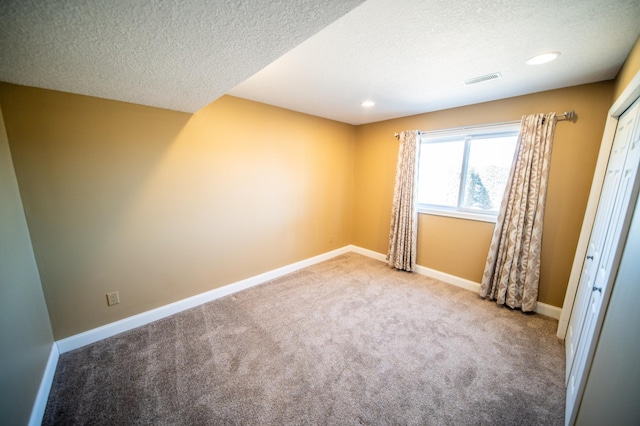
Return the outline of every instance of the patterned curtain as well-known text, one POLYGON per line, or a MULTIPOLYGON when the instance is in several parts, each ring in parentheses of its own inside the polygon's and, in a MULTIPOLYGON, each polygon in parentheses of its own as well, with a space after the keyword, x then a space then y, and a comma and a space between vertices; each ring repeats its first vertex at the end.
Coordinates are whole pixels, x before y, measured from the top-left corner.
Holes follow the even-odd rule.
POLYGON ((387 258, 389 265, 401 270, 414 271, 416 264, 417 218, 416 196, 417 192, 417 170, 418 152, 420 141, 420 131, 403 131, 400 135, 400 142, 396 172, 395 183, 387 258))
POLYGON ((480 297, 494 299, 499 304, 505 304, 512 308, 520 308, 524 312, 530 312, 536 309, 540 271, 540 257, 544 211, 554 131, 557 120, 555 113, 523 116, 514 160, 494 231, 481 283, 480 297))

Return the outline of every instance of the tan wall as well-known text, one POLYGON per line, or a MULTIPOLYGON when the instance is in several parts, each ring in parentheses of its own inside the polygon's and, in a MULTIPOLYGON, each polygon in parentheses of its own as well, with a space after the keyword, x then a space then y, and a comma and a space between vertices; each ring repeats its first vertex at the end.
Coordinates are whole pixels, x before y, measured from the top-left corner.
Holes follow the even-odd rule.
MULTIPOLYGON (((411 129, 429 130, 520 119, 523 114, 554 111, 561 112, 575 109, 578 116, 577 123, 560 122, 556 128, 544 228, 539 295, 539 301, 558 307, 562 305, 589 192, 607 112, 612 102, 613 81, 605 82, 562 89, 364 125, 357 127, 353 229, 353 244, 386 254, 394 178, 398 147, 394 132, 411 129)), ((418 244, 418 264, 476 282, 480 282, 494 224, 489 223, 420 214, 418 244)))
POLYGON ((14 170, 1 109, 0 110, 0 396, 0 423, 8 425, 27 424, 53 343, 53 337, 33 251, 14 170))
POLYGON ((640 70, 640 37, 639 37, 629 54, 616 78, 615 83, 614 95, 613 100, 617 99, 633 78, 640 70))
POLYGON ((193 115, 53 91, 2 84, 0 91, 9 140, 55 336, 59 339, 343 246, 350 244, 355 127, 232 97, 222 98, 193 115), (107 308, 105 294, 112 291, 120 292, 121 304, 107 308))

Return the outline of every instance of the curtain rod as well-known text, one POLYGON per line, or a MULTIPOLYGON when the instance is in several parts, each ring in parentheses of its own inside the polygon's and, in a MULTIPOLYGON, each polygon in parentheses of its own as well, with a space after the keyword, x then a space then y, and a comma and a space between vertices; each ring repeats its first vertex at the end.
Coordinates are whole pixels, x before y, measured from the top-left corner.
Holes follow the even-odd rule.
MULTIPOLYGON (((493 126, 503 125, 516 124, 521 122, 521 120, 511 120, 513 121, 496 122, 473 126, 465 126, 446 129, 441 129, 426 131, 421 131, 422 134, 426 134, 430 133, 450 131, 457 130, 474 129, 493 126)), ((558 121, 567 121, 576 122, 576 117, 575 110, 570 110, 572 111, 561 113, 556 115, 558 121)), ((400 134, 396 132, 394 135, 395 138, 399 138, 400 134)))

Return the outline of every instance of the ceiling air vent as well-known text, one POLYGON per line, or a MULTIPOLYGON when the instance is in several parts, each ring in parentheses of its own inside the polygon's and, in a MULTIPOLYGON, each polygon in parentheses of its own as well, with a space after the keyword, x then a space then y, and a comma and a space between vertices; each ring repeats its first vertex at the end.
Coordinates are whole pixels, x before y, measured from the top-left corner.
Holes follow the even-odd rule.
POLYGON ((496 73, 493 73, 477 77, 464 81, 465 86, 466 85, 471 85, 480 83, 492 80, 501 78, 502 77, 500 73, 498 72, 494 72, 496 73))

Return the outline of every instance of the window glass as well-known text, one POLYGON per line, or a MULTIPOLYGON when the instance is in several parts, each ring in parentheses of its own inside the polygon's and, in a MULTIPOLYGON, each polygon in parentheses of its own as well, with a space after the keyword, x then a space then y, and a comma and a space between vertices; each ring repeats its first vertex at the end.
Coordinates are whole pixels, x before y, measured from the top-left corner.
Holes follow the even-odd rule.
POLYGON ((469 145, 468 168, 466 176, 466 186, 462 205, 467 208, 494 211, 499 209, 512 163, 515 147, 515 141, 513 136, 509 137, 502 137, 475 139, 471 139, 469 145))
POLYGON ((444 142, 422 144, 419 167, 419 172, 420 181, 426 183, 419 185, 418 203, 423 204, 427 204, 443 206, 456 206, 459 194, 459 185, 461 169, 462 165, 461 161, 464 151, 464 140, 453 140, 444 142))
POLYGON ((511 167, 516 146, 519 125, 484 127, 475 130, 471 128, 464 131, 439 132, 435 134, 423 134, 420 150, 418 173, 418 202, 420 210, 432 213, 475 218, 494 221, 500 206, 511 167))

